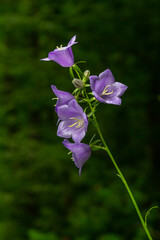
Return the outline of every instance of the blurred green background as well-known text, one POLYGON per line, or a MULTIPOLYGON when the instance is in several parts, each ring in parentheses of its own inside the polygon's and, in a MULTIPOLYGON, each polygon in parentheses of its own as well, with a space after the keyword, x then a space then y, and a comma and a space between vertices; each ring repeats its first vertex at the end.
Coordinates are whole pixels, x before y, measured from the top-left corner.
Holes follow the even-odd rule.
MULTIPOLYGON (((63 68, 54 62, 41 62, 41 58, 47 57, 48 53, 61 44, 66 45, 70 39, 76 34, 79 43, 73 47, 75 61, 87 60, 87 64, 81 64, 83 70, 90 69, 92 75, 97 75, 107 68, 111 69, 117 81, 124 83, 129 87, 122 98, 122 107, 111 105, 100 105, 97 117, 104 135, 109 147, 126 178, 144 215, 149 208, 160 203, 160 182, 159 173, 160 169, 158 137, 160 130, 158 113, 160 97, 158 89, 159 77, 159 63, 160 19, 159 15, 160 5, 160 0, 141 0, 137 1, 121 0, 87 0, 83 1, 41 0, 1 0, 0 7, 0 126, 0 240, 135 240, 143 240, 147 239, 129 197, 108 156, 103 151, 94 152, 83 168, 82 177, 78 177, 78 170, 68 156, 67 151, 61 143, 63 139, 56 136, 57 126, 57 117, 54 111, 53 93, 49 85, 55 84, 59 89, 72 92, 74 90, 67 68, 63 68)), ((148 225, 154 240, 160 239, 160 210, 153 210, 148 219, 148 225)), ((83 142, 88 143, 95 132, 94 126, 89 125, 88 133, 83 142)))

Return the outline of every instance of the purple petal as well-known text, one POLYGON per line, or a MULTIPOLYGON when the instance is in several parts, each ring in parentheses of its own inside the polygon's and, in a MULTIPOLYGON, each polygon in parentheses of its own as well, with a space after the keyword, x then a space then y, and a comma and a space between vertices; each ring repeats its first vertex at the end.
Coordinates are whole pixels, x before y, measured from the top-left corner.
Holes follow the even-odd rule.
POLYGON ((75 99, 75 97, 71 94, 67 92, 58 90, 55 85, 51 85, 51 87, 54 93, 57 97, 58 99, 56 105, 56 113, 57 111, 57 107, 62 106, 60 105, 68 104, 69 101, 73 99, 75 99))
POLYGON ((74 44, 75 44, 79 43, 74 41, 76 40, 76 35, 73 37, 72 37, 68 44, 68 46, 70 46, 74 44))
POLYGON ((98 95, 94 90, 93 93, 95 97, 99 102, 106 103, 106 100, 98 95))
POLYGON ((85 134, 85 130, 82 128, 80 128, 76 130, 72 133, 72 138, 75 143, 80 143, 83 138, 84 138, 85 134))
POLYGON ((99 95, 101 95, 103 91, 107 85, 112 85, 115 81, 114 77, 110 70, 108 69, 106 70, 99 75, 99 79, 96 75, 95 77, 94 75, 89 77, 92 91, 94 91, 99 95))
POLYGON ((72 47, 64 47, 64 50, 63 47, 61 51, 61 49, 57 50, 59 49, 56 49, 53 51, 49 53, 48 58, 51 59, 51 60, 56 62, 60 65, 64 67, 71 67, 74 63, 73 54, 72 56, 70 49, 68 49, 72 47))
POLYGON ((115 96, 115 97, 107 99, 106 102, 108 104, 121 105, 121 98, 115 96))
POLYGON ((90 81, 90 83, 92 91, 94 91, 96 82, 97 81, 100 79, 95 75, 93 75, 89 77, 90 81))
POLYGON ((112 85, 113 89, 113 94, 119 97, 122 96, 128 87, 125 85, 121 83, 117 82, 116 82, 112 85))
POLYGON ((88 119, 86 115, 81 107, 76 101, 77 100, 73 99, 72 100, 68 102, 68 106, 67 104, 57 107, 57 114, 60 120, 61 119, 63 123, 62 125, 61 123, 58 129, 57 135, 61 137, 65 137, 66 135, 66 138, 72 137, 72 139, 76 142, 80 142, 84 137, 87 130, 88 124, 88 119))
POLYGON ((115 81, 115 79, 111 71, 109 70, 111 69, 108 69, 106 70, 99 75, 100 80, 105 79, 106 81, 106 85, 112 85, 115 81))
POLYGON ((81 143, 71 143, 67 140, 65 139, 63 142, 62 141, 63 145, 71 151, 72 151, 72 153, 73 159, 77 168, 79 168, 79 176, 81 173, 81 169, 85 162, 87 161, 91 154, 91 149, 89 145, 81 143))
POLYGON ((59 107, 57 107, 57 113, 58 117, 62 120, 67 120, 71 118, 72 117, 79 118, 77 119, 81 118, 81 117, 80 113, 75 110, 77 109, 71 108, 70 109, 68 105, 63 105, 59 107))
POLYGON ((82 113, 83 113, 83 110, 81 106, 77 103, 75 99, 71 100, 68 104, 68 107, 72 109, 75 109, 77 112, 82 113))
POLYGON ((72 149, 73 155, 72 154, 73 158, 73 159, 77 168, 82 168, 82 167, 86 161, 87 161, 91 154, 91 150, 89 145, 81 143, 77 144, 77 146, 76 151, 73 151, 72 149))
POLYGON ((67 46, 58 48, 51 52, 49 52, 48 57, 49 58, 40 59, 44 61, 49 61, 51 60, 56 62, 60 65, 64 67, 69 67, 73 66, 74 62, 74 58, 71 46, 78 43, 74 41, 76 40, 76 34, 69 42, 67 46))
POLYGON ((84 121, 84 130, 87 131, 88 123, 88 119, 87 115, 83 112, 82 117, 84 121))
POLYGON ((57 136, 65 138, 71 138, 72 134, 72 131, 74 131, 70 128, 68 126, 65 121, 61 121, 59 124, 57 132, 57 136))
POLYGON ((74 44, 77 44, 79 42, 75 42, 76 38, 76 35, 69 41, 68 46, 69 47, 68 50, 69 52, 71 57, 73 60, 74 62, 74 58, 71 46, 74 44))
POLYGON ((39 59, 42 61, 52 61, 48 58, 43 58, 45 59, 39 59))
POLYGON ((127 86, 121 83, 115 81, 114 77, 112 73, 109 69, 107 69, 99 75, 99 79, 97 76, 90 76, 90 82, 92 91, 96 99, 101 102, 111 104, 119 105, 121 104, 121 100, 120 98, 126 90, 127 88, 127 86))
POLYGON ((71 143, 66 139, 64 139, 64 141, 62 143, 65 147, 71 151, 75 151, 76 149, 77 144, 71 143))

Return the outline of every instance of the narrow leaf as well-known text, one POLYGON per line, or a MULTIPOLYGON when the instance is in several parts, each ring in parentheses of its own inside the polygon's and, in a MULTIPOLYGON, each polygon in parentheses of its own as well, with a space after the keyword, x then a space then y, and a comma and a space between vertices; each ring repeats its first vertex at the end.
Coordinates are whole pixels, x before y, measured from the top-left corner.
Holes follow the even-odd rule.
POLYGON ((145 216, 145 224, 147 227, 147 218, 150 213, 152 209, 159 208, 159 206, 154 206, 148 210, 145 216))

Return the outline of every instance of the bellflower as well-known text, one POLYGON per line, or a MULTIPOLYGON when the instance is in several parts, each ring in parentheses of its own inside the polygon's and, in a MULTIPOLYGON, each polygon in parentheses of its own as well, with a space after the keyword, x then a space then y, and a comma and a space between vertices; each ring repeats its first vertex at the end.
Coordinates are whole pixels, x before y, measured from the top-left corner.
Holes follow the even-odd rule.
POLYGON ((71 67, 74 63, 74 58, 71 46, 78 43, 74 41, 76 40, 76 34, 69 42, 67 46, 63 47, 62 48, 62 44, 59 48, 58 46, 54 51, 48 53, 48 58, 41 59, 41 60, 46 61, 50 61, 50 60, 54 61, 60 65, 64 67, 71 67))
POLYGON ((75 164, 78 169, 79 167, 79 175, 81 175, 81 171, 82 167, 84 164, 89 158, 91 154, 91 149, 89 145, 82 143, 71 143, 66 139, 62 142, 65 147, 69 149, 72 153, 72 157, 75 164))
POLYGON ((57 111, 57 107, 61 106, 62 105, 68 104, 69 101, 75 98, 73 95, 67 92, 63 91, 57 89, 55 85, 51 85, 51 87, 54 93, 57 97, 58 98, 57 101, 55 109, 56 113, 57 111))
POLYGON ((91 86, 91 88, 96 99, 101 102, 109 104, 121 105, 121 98, 120 98, 126 90, 127 88, 127 86, 121 83, 117 82, 115 82, 115 79, 112 73, 109 69, 107 69, 99 75, 99 77, 94 75, 89 77, 91 86))
POLYGON ((84 137, 87 130, 88 124, 88 120, 86 115, 81 107, 76 101, 75 99, 72 100, 67 103, 69 104, 67 104, 57 107, 57 114, 59 118, 61 121, 59 124, 57 132, 57 135, 64 138, 72 138, 74 142, 79 143, 84 137))

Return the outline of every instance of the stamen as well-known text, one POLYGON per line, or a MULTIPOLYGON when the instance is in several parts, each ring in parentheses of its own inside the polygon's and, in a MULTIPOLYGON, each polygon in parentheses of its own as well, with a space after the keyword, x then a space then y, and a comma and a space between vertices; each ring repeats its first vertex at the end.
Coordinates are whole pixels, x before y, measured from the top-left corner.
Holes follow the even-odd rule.
POLYGON ((80 127, 81 123, 81 120, 79 120, 79 122, 77 126, 76 127, 76 128, 80 127))
POLYGON ((59 50, 63 50, 63 48, 61 44, 60 47, 56 46, 57 49, 59 50))
POLYGON ((113 93, 113 90, 110 92, 109 93, 107 88, 112 85, 107 85, 104 89, 101 95, 109 95, 113 93))
POLYGON ((76 122, 69 126, 67 127, 72 127, 76 125, 78 126, 75 127, 78 128, 84 126, 84 120, 82 119, 78 119, 73 117, 69 118, 77 121, 76 122), (77 124, 78 124, 78 125, 77 125, 77 124))
POLYGON ((71 151, 69 152, 67 153, 70 154, 73 152, 71 151))
POLYGON ((77 124, 79 123, 77 122, 76 122, 71 125, 67 127, 72 127, 76 125, 77 124))
POLYGON ((112 92, 102 94, 105 95, 109 95, 113 93, 113 89, 112 92))
POLYGON ((79 121, 79 119, 72 117, 69 119, 73 119, 79 121))
POLYGON ((58 98, 52 98, 52 100, 58 100, 58 98))

